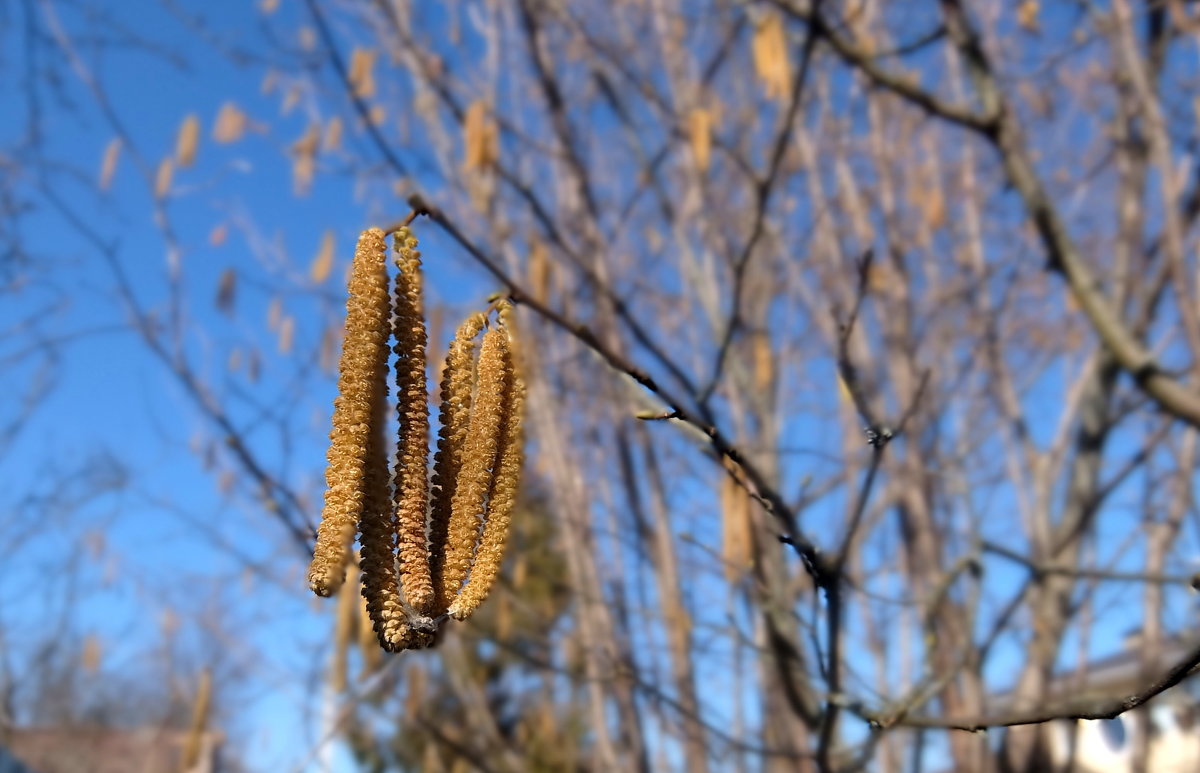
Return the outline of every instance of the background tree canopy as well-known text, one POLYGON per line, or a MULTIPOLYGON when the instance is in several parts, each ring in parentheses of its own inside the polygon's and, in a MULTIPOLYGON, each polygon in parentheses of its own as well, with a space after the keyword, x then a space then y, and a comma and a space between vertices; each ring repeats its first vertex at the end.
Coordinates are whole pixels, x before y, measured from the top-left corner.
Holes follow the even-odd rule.
POLYGON ((229 769, 588 770, 1045 770, 1050 719, 1111 716, 1138 707, 1200 664, 1191 596, 1200 529, 1194 486, 1200 406, 1200 181, 1196 169, 1200 9, 1185 0, 1046 1, 584 0, 261 0, 255 5, 170 1, 20 0, 0 7, 0 517, 0 728, 149 726, 218 730, 229 769), (425 258, 432 384, 457 321, 496 294, 511 298, 527 389, 528 469, 504 571, 485 607, 428 651, 384 655, 364 633, 356 586, 336 600, 310 600, 303 575, 325 484, 322 476, 353 240, 361 229, 398 222, 413 211, 425 258), (1122 649, 1140 631, 1134 689, 1089 691, 1088 663, 1122 649))

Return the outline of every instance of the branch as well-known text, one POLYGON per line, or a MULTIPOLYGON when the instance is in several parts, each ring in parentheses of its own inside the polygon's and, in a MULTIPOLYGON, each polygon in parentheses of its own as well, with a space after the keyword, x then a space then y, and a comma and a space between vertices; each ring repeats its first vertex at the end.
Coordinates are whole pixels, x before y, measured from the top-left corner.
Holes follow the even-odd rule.
POLYGON ((1063 564, 1037 562, 1018 552, 1000 544, 985 540, 981 544, 981 550, 1000 556, 1027 568, 1036 579, 1046 575, 1065 575, 1079 578, 1126 582, 1147 583, 1161 585, 1178 585, 1182 587, 1191 587, 1195 579, 1195 575, 1178 575, 1154 573, 1124 572, 1120 571, 1079 567, 1063 564))
POLYGON ((705 437, 716 455, 737 465, 741 468, 754 493, 760 497, 765 510, 781 524, 784 534, 783 541, 791 546, 800 557, 817 587, 828 588, 835 581, 825 556, 797 527, 795 515, 777 490, 768 483, 766 476, 756 465, 741 453, 715 424, 706 412, 695 414, 686 408, 683 401, 641 369, 599 339, 586 325, 574 321, 540 301, 529 293, 500 267, 500 262, 471 241, 442 211, 431 205, 417 194, 409 199, 411 206, 440 227, 475 260, 504 285, 512 302, 529 308, 554 326, 570 334, 598 355, 610 367, 627 375, 666 404, 672 417, 693 427, 705 437))
POLYGON ((716 360, 711 377, 696 399, 700 405, 706 404, 719 384, 726 359, 739 325, 745 276, 754 250, 766 231, 766 216, 772 194, 779 179, 787 149, 792 139, 792 132, 803 97, 817 38, 815 28, 810 26, 802 49, 800 69, 794 84, 784 120, 775 138, 765 175, 757 181, 755 188, 756 200, 755 218, 751 233, 734 264, 732 304, 724 335, 719 345, 716 360))
POLYGON ((879 85, 932 114, 973 131, 988 140, 999 153, 1009 181, 1021 197, 1046 250, 1050 269, 1062 275, 1102 342, 1111 351, 1116 362, 1162 410, 1200 429, 1200 395, 1167 374, 1147 349, 1125 325, 1116 310, 1111 307, 1038 176, 1022 140, 1018 120, 1002 94, 989 59, 958 0, 942 0, 947 34, 965 58, 985 112, 977 113, 944 101, 908 80, 882 69, 869 53, 839 36, 818 14, 800 12, 781 0, 772 1, 786 12, 813 25, 841 58, 879 85))
MULTIPOLYGON (((799 11, 783 0, 770 0, 787 15, 808 23, 815 33, 828 43, 835 53, 848 65, 862 72, 875 85, 897 94, 935 116, 977 131, 990 131, 994 126, 997 116, 990 113, 980 113, 970 108, 952 103, 923 88, 910 76, 895 73, 880 65, 877 60, 892 55, 896 52, 874 53, 857 45, 838 34, 825 20, 816 8, 808 11, 799 11)), ((922 39, 917 42, 923 45, 943 35, 945 30, 939 29, 927 39, 922 39)))
POLYGON ((935 728, 977 732, 990 728, 1039 724, 1061 719, 1088 720, 1111 719, 1143 705, 1156 696, 1177 685, 1200 667, 1200 642, 1192 646, 1187 655, 1148 686, 1133 694, 1094 698, 1078 698, 1025 710, 1017 710, 988 715, 960 717, 937 717, 921 716, 896 718, 887 716, 881 712, 858 711, 859 715, 868 721, 883 727, 935 728))

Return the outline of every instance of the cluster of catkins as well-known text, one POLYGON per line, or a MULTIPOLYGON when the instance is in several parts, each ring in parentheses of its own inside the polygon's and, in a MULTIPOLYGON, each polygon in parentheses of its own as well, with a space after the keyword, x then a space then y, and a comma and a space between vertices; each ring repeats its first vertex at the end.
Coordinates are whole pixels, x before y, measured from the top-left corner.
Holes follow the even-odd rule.
POLYGON ((403 226, 393 236, 396 271, 394 297, 390 297, 385 232, 375 227, 360 235, 351 273, 344 340, 330 437, 324 509, 308 577, 313 592, 328 597, 343 583, 356 529, 359 537, 363 596, 382 648, 392 651, 430 646, 442 621, 468 618, 487 595, 499 571, 522 466, 522 407, 525 388, 518 374, 510 334, 508 302, 498 304, 494 324, 479 312, 461 324, 446 356, 441 382, 440 423, 432 482, 427 478, 429 419, 426 379, 426 331, 423 313, 421 260, 416 238, 403 226), (394 468, 389 470, 384 428, 387 424, 387 365, 393 341, 399 432, 394 468), (477 357, 475 341, 483 334, 477 357))

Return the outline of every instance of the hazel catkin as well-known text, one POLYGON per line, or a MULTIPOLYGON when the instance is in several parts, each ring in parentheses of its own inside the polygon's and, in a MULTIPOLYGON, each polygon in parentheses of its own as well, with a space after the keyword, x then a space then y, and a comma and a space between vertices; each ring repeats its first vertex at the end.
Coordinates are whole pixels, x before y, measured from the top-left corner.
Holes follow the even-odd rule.
POLYGON ((467 581, 448 609, 449 615, 459 620, 467 619, 488 595, 501 567, 512 511, 516 501, 523 458, 522 412, 524 399, 524 385, 517 372, 508 330, 501 327, 500 333, 502 376, 504 394, 496 458, 493 464, 484 526, 467 581))
POLYGON ((427 477, 429 418, 426 379, 426 353, 427 337, 423 314, 421 261, 416 239, 407 227, 401 227, 393 237, 398 272, 395 294, 395 337, 397 400, 400 423, 395 474, 395 505, 398 540, 399 571, 405 599, 418 615, 428 617, 433 613, 435 598, 430 575, 427 527, 428 485, 427 477))
POLYGON ((431 576, 437 596, 435 609, 439 614, 445 610, 449 602, 443 582, 445 552, 454 494, 461 467, 463 447, 466 441, 472 403, 472 388, 475 378, 474 341, 485 325, 486 317, 481 312, 467 318, 460 326, 448 349, 440 386, 439 430, 432 483, 430 518, 430 548, 431 576))
POLYGON ((342 584, 345 575, 344 558, 350 545, 363 503, 363 487, 374 390, 378 388, 380 374, 386 370, 387 350, 387 319, 389 311, 386 265, 386 245, 382 229, 375 228, 362 232, 357 245, 350 279, 344 342, 339 365, 338 396, 335 400, 326 469, 327 490, 313 558, 308 573, 309 586, 320 596, 329 596, 342 584))

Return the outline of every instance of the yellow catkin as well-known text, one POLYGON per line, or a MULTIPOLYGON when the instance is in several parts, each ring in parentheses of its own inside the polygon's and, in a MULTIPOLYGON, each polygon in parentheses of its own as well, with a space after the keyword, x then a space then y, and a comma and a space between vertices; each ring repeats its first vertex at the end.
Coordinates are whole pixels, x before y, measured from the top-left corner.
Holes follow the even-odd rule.
POLYGON ((430 545, 431 575, 437 595, 435 610, 439 614, 445 610, 449 601, 444 592, 443 575, 446 543, 456 484, 461 467, 462 450, 467 438, 474 378, 473 352, 475 339, 482 330, 486 319, 483 313, 475 313, 461 324, 448 350, 440 384, 439 432, 437 450, 435 454, 430 522, 430 545))
POLYGON ((349 81, 355 96, 361 99, 369 99, 375 95, 376 87, 373 70, 377 54, 376 50, 357 47, 352 52, 348 76, 349 81))
POLYGON ((403 227, 393 236, 398 273, 395 297, 395 337, 397 400, 400 425, 395 474, 395 509, 397 522, 399 569, 405 599, 418 615, 428 617, 434 612, 435 598, 430 573, 427 527, 428 483, 427 477, 429 421, 426 379, 426 351, 427 337, 423 315, 421 262, 416 239, 407 227, 403 227))
POLYGON ((786 33, 781 19, 777 14, 769 13, 757 23, 752 42, 752 52, 755 69, 764 86, 765 94, 769 99, 778 100, 786 99, 791 89, 791 77, 787 51, 786 33))
POLYGON ((224 144, 236 142, 244 135, 249 123, 248 117, 232 102, 225 102, 220 109, 213 130, 213 138, 216 142, 224 144))
POLYGON ((374 387, 375 400, 367 448, 362 507, 358 523, 360 539, 363 592, 368 614, 380 645, 387 650, 404 649, 410 630, 395 569, 396 549, 396 520, 392 505, 384 428, 386 421, 386 370, 380 369, 374 387))
POLYGON ((692 110, 689 116, 689 132, 690 142, 695 163, 700 171, 704 172, 708 170, 711 154, 712 130, 712 114, 707 110, 701 108, 692 110))
POLYGON ((722 522, 722 557, 725 579, 731 583, 736 582, 751 566, 753 562, 750 511, 750 499, 731 473, 722 477, 720 494, 722 522))
POLYGON ((335 692, 340 692, 346 688, 348 659, 350 641, 356 632, 356 619, 359 595, 357 582, 347 581, 338 591, 334 630, 334 650, 330 666, 329 687, 335 692))
POLYGON ((158 165, 156 174, 154 194, 156 198, 161 199, 167 196, 172 186, 174 167, 172 160, 169 158, 165 158, 158 165))
POLYGON ((331 273, 333 265, 334 249, 334 236, 332 230, 326 230, 323 234, 319 248, 310 266, 309 272, 310 278, 314 283, 319 284, 327 280, 331 273))
POLYGON ((493 469, 496 460, 506 395, 507 377, 505 358, 507 331, 493 327, 483 338, 478 368, 478 386, 471 412, 467 435, 462 454, 461 467, 452 501, 452 508, 445 553, 443 591, 447 599, 454 599, 469 571, 478 539, 486 498, 491 485, 493 469))
POLYGON ((358 679, 363 680, 377 669, 381 661, 381 651, 371 618, 367 609, 365 598, 359 596, 360 603, 357 618, 357 641, 362 663, 358 679))
POLYGON ((468 172, 474 169, 482 169, 490 167, 499 157, 499 135, 494 121, 490 118, 487 105, 481 100, 476 100, 468 106, 463 119, 463 134, 464 152, 463 171, 468 172))
POLYGON ((201 672, 196 695, 193 703, 191 721, 188 734, 185 740, 184 747, 180 760, 180 771, 187 771, 193 769, 199 761, 202 739, 207 727, 212 685, 211 674, 207 669, 201 672))
MULTIPOLYGON (((499 337, 501 352, 501 377, 504 393, 499 440, 488 499, 486 520, 467 583, 447 610, 454 619, 463 620, 472 614, 487 596, 500 570, 512 512, 516 501, 523 458, 522 412, 524 400, 524 386, 517 374, 507 330, 501 327, 499 337)), ((483 381, 484 366, 481 361, 481 386, 483 381)))
POLYGON ((335 400, 326 474, 327 490, 313 558, 308 573, 309 586, 320 596, 329 596, 343 583, 345 573, 343 557, 350 544, 362 507, 365 462, 373 398, 387 359, 387 319, 389 310, 386 265, 386 245, 382 230, 375 228, 362 233, 357 246, 349 284, 345 337, 339 367, 338 396, 335 400))

